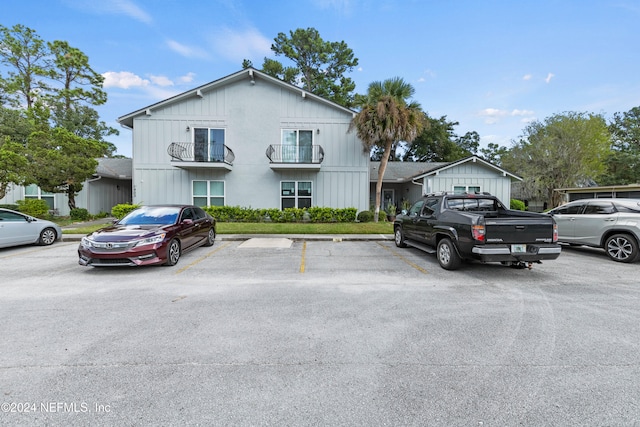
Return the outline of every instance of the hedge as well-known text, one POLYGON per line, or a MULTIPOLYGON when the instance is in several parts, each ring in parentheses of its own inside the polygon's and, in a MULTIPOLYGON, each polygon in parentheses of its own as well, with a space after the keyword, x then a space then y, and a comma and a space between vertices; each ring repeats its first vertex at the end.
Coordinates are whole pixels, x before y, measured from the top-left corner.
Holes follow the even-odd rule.
POLYGON ((291 222, 310 222, 314 223, 339 222, 355 222, 357 213, 357 208, 331 208, 321 207, 299 208, 286 208, 282 210, 275 208, 263 209, 254 209, 249 207, 231 206, 210 206, 203 209, 220 222, 276 222, 280 223, 291 222))

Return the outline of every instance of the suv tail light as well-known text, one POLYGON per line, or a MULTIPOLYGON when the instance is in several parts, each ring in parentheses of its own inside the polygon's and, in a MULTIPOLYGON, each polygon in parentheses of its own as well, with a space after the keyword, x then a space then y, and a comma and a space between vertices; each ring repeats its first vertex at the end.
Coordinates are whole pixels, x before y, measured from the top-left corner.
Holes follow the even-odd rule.
POLYGON ((554 223, 553 228, 553 241, 554 243, 558 242, 558 231, 557 224, 554 223))
POLYGON ((485 225, 483 224, 479 224, 475 225, 472 225, 472 235, 475 240, 483 242, 485 241, 485 225))

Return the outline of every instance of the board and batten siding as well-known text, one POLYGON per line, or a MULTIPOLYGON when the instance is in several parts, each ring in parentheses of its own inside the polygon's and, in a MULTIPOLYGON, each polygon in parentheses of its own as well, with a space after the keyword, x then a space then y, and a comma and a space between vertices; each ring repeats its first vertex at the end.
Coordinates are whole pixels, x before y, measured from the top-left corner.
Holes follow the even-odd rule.
POLYGON ((511 194, 511 180, 509 176, 505 176, 497 171, 485 167, 478 163, 472 162, 468 162, 447 169, 441 170, 436 174, 424 177, 423 184, 423 192, 426 194, 430 192, 453 191, 455 186, 479 186, 481 191, 490 193, 498 198, 507 208, 510 204, 511 194))
POLYGON ((181 100, 151 109, 150 115, 140 114, 133 119, 133 199, 135 204, 192 203, 192 181, 197 180, 217 180, 225 182, 225 205, 259 208, 280 208, 280 182, 285 181, 312 181, 312 202, 314 206, 342 208, 355 207, 359 211, 368 209, 368 156, 354 132, 347 132, 353 114, 302 95, 300 91, 284 88, 257 77, 254 85, 247 80, 237 81, 203 92, 202 97, 194 95, 181 100), (225 143, 235 154, 232 170, 207 168, 183 169, 166 153, 171 142, 192 142, 193 127, 225 128, 225 143), (281 144, 283 129, 313 130, 313 144, 322 146, 325 155, 319 171, 301 169, 273 170, 265 153, 270 144, 281 144))

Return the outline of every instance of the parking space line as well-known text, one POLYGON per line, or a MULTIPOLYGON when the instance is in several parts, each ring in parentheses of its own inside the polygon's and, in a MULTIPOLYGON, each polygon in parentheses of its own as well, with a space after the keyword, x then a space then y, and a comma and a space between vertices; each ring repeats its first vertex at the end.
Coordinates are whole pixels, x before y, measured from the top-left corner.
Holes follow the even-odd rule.
POLYGON ((425 269, 419 266, 406 258, 402 255, 386 246, 380 242, 376 242, 377 244, 386 250, 390 252, 395 256, 399 258, 412 267, 416 269, 424 274, 429 274, 429 272, 425 269))
POLYGON ((232 242, 227 242, 227 243, 223 245, 218 247, 214 250, 205 255, 175 272, 176 275, 181 273, 194 266, 207 258, 215 253, 232 244, 232 242))
POLYGON ((300 273, 304 273, 305 271, 305 259, 306 249, 307 241, 303 242, 301 260, 300 269, 300 273))

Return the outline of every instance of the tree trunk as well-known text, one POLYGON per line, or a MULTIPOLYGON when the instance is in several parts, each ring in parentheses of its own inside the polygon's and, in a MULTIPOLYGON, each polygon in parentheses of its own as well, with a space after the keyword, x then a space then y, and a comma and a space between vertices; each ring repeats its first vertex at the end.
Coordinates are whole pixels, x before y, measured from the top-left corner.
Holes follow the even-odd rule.
POLYGON ((378 173, 378 179, 376 185, 376 196, 374 218, 374 222, 378 222, 381 204, 381 195, 384 173, 385 173, 391 151, 393 140, 388 140, 385 144, 385 148, 381 158, 380 165, 378 173))
POLYGON ((75 195, 75 190, 73 187, 73 185, 69 185, 68 189, 67 190, 68 202, 68 206, 70 210, 72 210, 76 208, 75 195))

